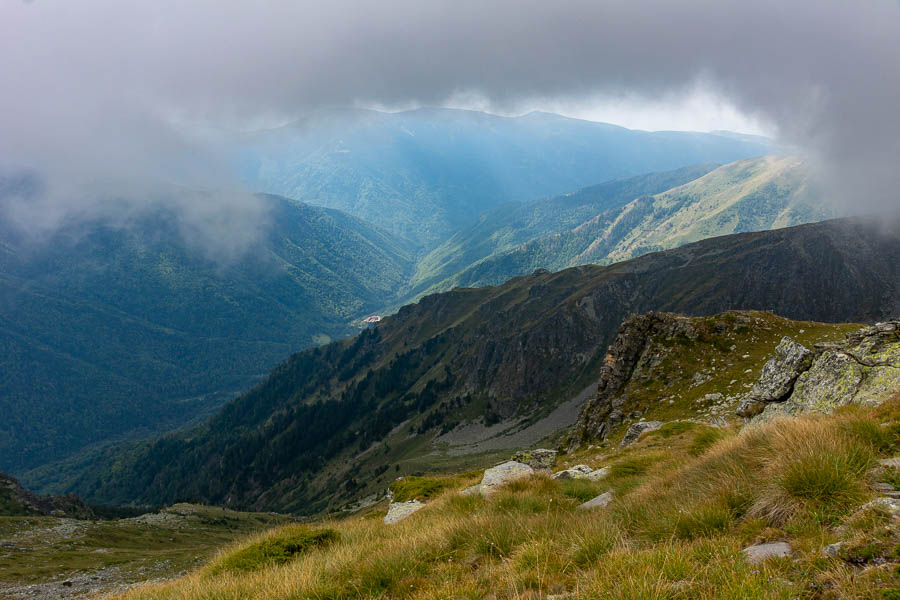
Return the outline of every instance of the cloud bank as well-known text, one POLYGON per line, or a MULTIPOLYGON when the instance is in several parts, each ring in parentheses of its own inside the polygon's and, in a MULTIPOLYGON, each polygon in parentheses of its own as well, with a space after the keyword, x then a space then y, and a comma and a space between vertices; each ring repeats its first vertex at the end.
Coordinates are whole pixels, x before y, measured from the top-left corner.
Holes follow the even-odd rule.
POLYGON ((116 0, 53 1, 5 2, 0 9, 0 65, 5 93, 0 96, 0 165, 29 167, 47 175, 50 201, 39 209, 15 213, 20 220, 54 221, 83 208, 74 190, 109 186, 105 197, 140 196, 162 180, 207 189, 234 188, 235 182, 199 131, 247 127, 294 118, 320 106, 442 104, 461 94, 475 94, 499 110, 550 102, 577 103, 593 97, 656 100, 700 89, 724 99, 751 118, 774 125, 781 140, 808 151, 837 197, 868 209, 895 207, 900 179, 900 4, 895 0, 755 0, 559 0, 428 0, 306 2, 222 0, 123 2, 116 0))

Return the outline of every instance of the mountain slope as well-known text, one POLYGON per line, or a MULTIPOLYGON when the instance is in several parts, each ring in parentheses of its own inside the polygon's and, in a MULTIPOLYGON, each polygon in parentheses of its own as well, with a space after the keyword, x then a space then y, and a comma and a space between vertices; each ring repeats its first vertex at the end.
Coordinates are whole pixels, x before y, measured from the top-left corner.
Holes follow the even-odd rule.
POLYGON ((607 180, 704 163, 723 163, 767 153, 768 143, 762 139, 739 139, 726 135, 684 132, 645 132, 539 112, 512 119, 473 111, 447 109, 423 109, 394 113, 360 110, 333 110, 319 112, 309 118, 278 129, 250 134, 232 142, 232 154, 247 184, 257 189, 343 210, 414 241, 427 250, 488 209, 509 202, 519 202, 562 193, 607 180))
MULTIPOLYGON (((713 170, 718 165, 698 165, 666 172, 643 175, 606 182, 563 195, 520 203, 505 204, 482 215, 475 224, 456 233, 420 260, 410 284, 409 295, 414 295, 435 285, 492 255, 502 253, 547 235, 572 229, 598 214, 620 208, 636 198, 663 192, 694 180, 713 170)), ((512 272, 510 277, 524 273, 512 272)))
MULTIPOLYGON (((493 285, 538 268, 557 270, 571 266, 590 263, 605 264, 719 235, 764 230, 823 220, 837 216, 837 209, 826 203, 814 189, 803 161, 793 157, 767 156, 728 164, 686 183, 654 195, 641 195, 622 205, 605 208, 577 225, 526 242, 514 248, 501 249, 463 268, 455 264, 455 270, 441 269, 429 279, 431 292, 456 286, 493 285)), ((431 254, 443 252, 443 246, 431 254)))
POLYGON ((435 437, 475 426, 482 440, 497 438, 532 424, 594 382, 604 364, 607 349, 626 314, 662 310, 703 315, 738 308, 769 309, 790 318, 823 321, 870 321, 900 312, 900 229, 887 230, 859 220, 841 220, 787 229, 716 238, 606 267, 582 266, 555 273, 541 272, 494 287, 457 290, 424 298, 354 339, 299 353, 277 368, 264 383, 227 405, 217 416, 198 428, 107 455, 66 486, 82 496, 104 502, 169 502, 176 498, 312 513, 357 497, 393 464, 412 470, 441 463, 441 449, 453 454, 454 439, 435 437))
POLYGON ((349 215, 273 196, 262 197, 269 223, 243 257, 222 261, 210 259, 181 234, 178 219, 164 211, 150 212, 126 227, 102 221, 65 227, 43 242, 29 242, 11 232, 0 237, 0 412, 0 468, 17 473, 46 461, 57 460, 91 443, 151 433, 178 426, 217 407, 231 394, 246 388, 291 352, 352 332, 349 321, 379 307, 408 276, 412 264, 408 251, 381 231, 349 215))

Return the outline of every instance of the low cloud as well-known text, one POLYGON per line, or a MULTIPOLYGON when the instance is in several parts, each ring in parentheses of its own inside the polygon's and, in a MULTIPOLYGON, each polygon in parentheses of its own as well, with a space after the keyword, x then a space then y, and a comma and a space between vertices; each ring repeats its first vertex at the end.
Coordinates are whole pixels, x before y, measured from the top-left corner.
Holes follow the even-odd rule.
MULTIPOLYGON (((21 223, 44 226, 73 215, 102 211, 114 202, 90 200, 85 190, 104 189, 98 196, 129 207, 152 201, 161 182, 206 190, 240 189, 207 137, 208 132, 289 120, 321 106, 441 104, 471 93, 501 111, 554 102, 571 106, 598 97, 650 102, 701 89, 759 122, 772 125, 782 142, 804 148, 837 198, 870 210, 896 207, 900 179, 900 17, 897 0, 756 0, 603 0, 530 0, 336 1, 331 3, 221 0, 126 2, 103 0, 64 3, 39 0, 30 3, 6 2, 0 9, 0 66, 5 92, 0 98, 0 165, 35 169, 46 178, 48 192, 42 206, 7 203, 21 223)), ((206 219, 217 212, 211 209, 181 208, 186 219, 206 219)), ((240 214, 232 221, 250 233, 259 223, 240 214)))

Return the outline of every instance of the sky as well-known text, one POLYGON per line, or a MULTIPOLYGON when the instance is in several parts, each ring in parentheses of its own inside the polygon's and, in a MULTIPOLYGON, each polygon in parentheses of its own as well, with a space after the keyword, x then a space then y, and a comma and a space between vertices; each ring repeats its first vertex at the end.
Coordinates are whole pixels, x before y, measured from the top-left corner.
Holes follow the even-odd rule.
MULTIPOLYGON (((769 134, 807 154, 830 190, 841 200, 873 210, 895 207, 900 179, 900 4, 895 0, 435 0, 333 0, 329 2, 258 0, 163 0, 124 2, 117 0, 6 0, 0 7, 0 168, 33 168, 49 181, 44 199, 7 203, 6 218, 49 227, 74 213, 107 210, 129 211, 146 203, 179 203, 159 188, 160 180, 241 194, 240 186, 196 132, 214 129, 247 129, 295 118, 323 106, 468 106, 508 115, 539 109, 645 129, 728 129, 769 134)), ((215 209, 186 209, 186 218, 203 218, 215 209)))

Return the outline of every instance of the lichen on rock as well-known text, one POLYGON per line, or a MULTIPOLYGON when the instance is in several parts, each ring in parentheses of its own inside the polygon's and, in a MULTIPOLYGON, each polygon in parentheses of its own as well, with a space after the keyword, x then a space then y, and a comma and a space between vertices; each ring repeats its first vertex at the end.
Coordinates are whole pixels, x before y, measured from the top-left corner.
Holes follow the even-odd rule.
POLYGON ((738 414, 752 418, 750 422, 764 422, 779 416, 807 413, 830 413, 839 407, 851 404, 871 406, 885 401, 900 389, 900 321, 895 320, 862 329, 849 335, 844 342, 817 344, 812 353, 811 366, 798 375, 789 394, 780 399, 768 399, 755 393, 762 389, 778 389, 778 382, 786 380, 796 369, 792 364, 770 360, 748 397, 738 409, 738 414), (756 402, 762 397, 762 410, 754 412, 747 407, 752 402, 756 402))

